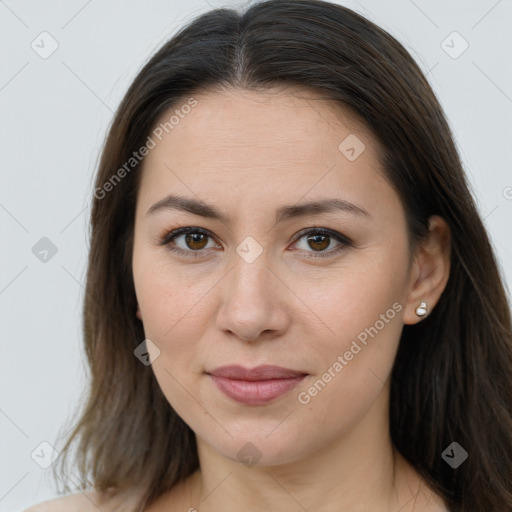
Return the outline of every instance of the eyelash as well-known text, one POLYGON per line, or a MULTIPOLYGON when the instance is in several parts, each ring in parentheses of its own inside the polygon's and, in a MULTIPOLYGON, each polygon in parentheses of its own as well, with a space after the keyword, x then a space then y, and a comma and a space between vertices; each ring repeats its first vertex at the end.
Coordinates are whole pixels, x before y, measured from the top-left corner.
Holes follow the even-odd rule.
MULTIPOLYGON (((314 259, 329 257, 338 253, 346 247, 352 247, 354 242, 337 232, 324 228, 309 228, 300 232, 295 239, 293 243, 297 242, 308 234, 329 236, 339 242, 340 244, 337 248, 321 252, 313 251, 314 256, 306 256, 307 258, 314 259)), ((195 258, 200 257, 203 250, 192 251, 170 246, 174 239, 182 235, 192 233, 199 233, 213 238, 208 231, 202 228, 194 227, 179 228, 168 233, 163 236, 160 241, 160 245, 169 245, 169 250, 185 256, 195 258)))

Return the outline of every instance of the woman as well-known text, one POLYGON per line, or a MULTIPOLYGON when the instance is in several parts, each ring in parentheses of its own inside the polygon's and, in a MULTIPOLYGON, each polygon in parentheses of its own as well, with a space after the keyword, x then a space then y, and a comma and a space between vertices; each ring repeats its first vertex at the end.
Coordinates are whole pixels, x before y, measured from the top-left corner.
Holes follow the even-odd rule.
POLYGON ((78 440, 77 462, 84 491, 37 506, 30 510, 230 511, 235 510, 298 511, 504 512, 512 509, 512 343, 510 310, 495 256, 471 194, 445 117, 426 79, 407 51, 391 35, 347 8, 317 0, 272 0, 254 4, 243 13, 222 9, 199 16, 161 48, 137 76, 117 111, 98 168, 91 221, 92 230, 84 315, 86 351, 91 370, 90 395, 82 415, 64 447, 57 476, 68 493, 71 474, 65 464, 78 440))

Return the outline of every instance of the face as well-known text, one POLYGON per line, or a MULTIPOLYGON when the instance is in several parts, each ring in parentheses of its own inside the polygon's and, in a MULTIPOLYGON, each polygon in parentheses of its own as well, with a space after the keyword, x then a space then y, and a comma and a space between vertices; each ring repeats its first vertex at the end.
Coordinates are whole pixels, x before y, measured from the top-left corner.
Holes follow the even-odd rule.
MULTIPOLYGON (((402 318, 410 284, 408 244, 404 212, 396 192, 384 178, 376 153, 376 141, 354 118, 331 102, 271 89, 264 93, 235 90, 197 94, 195 108, 182 108, 179 121, 158 136, 144 161, 137 201, 133 255, 133 277, 145 335, 154 344, 152 369, 168 402, 201 440, 217 453, 236 461, 249 454, 270 465, 292 462, 325 448, 355 427, 385 391, 403 325, 402 318), (190 208, 164 199, 170 195, 207 204, 210 209, 190 208), (308 208, 303 205, 328 201, 332 208, 308 208), (254 368, 268 365, 279 367, 251 373, 254 368), (240 368, 223 372, 219 368, 234 365, 240 368)), ((168 121, 180 104, 162 116, 161 122, 168 121)))

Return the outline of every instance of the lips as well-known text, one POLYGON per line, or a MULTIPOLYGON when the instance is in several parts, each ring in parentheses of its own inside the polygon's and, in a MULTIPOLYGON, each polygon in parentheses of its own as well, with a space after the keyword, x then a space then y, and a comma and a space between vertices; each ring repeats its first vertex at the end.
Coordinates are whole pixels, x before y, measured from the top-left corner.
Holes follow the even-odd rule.
POLYGON ((259 366, 252 369, 247 369, 241 366, 233 365, 231 366, 225 366, 217 368, 207 373, 218 377, 222 377, 235 380, 256 381, 278 379, 284 379, 300 377, 305 375, 305 373, 281 367, 268 365, 259 366))
POLYGON ((267 365, 249 369, 236 365, 225 366, 206 372, 216 384, 217 388, 230 398, 240 403, 248 405, 262 405, 274 400, 283 395, 292 389, 306 377, 306 373, 282 367, 267 365))

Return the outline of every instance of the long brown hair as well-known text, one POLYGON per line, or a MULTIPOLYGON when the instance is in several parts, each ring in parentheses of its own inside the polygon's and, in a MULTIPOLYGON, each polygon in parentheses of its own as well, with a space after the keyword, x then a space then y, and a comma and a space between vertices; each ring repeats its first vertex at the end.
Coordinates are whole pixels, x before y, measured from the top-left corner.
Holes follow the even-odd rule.
POLYGON ((444 218, 451 229, 451 263, 448 284, 431 314, 419 324, 405 325, 392 373, 390 396, 390 432, 395 447, 446 502, 453 512, 503 512, 512 510, 512 341, 510 308, 493 249, 472 197, 445 115, 422 71, 401 44, 388 33, 348 8, 318 0, 272 0, 256 3, 241 13, 232 9, 216 9, 197 17, 167 42, 140 71, 116 111, 102 154, 97 175, 91 217, 90 249, 83 314, 85 350, 90 370, 90 384, 86 403, 53 468, 69 492, 67 458, 75 457, 82 490, 92 486, 98 491, 140 489, 140 511, 199 467, 194 433, 169 406, 150 368, 134 357, 134 349, 145 339, 142 323, 135 317, 136 301, 131 265, 135 206, 141 167, 132 154, 146 144, 157 119, 170 107, 186 103, 196 93, 221 87, 237 87, 256 90, 275 85, 305 86, 357 114, 382 146, 380 159, 388 179, 398 192, 405 210, 411 247, 427 234, 429 216, 436 214, 444 218), (456 469, 447 464, 441 454, 455 441, 468 453, 468 458, 456 469))

